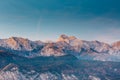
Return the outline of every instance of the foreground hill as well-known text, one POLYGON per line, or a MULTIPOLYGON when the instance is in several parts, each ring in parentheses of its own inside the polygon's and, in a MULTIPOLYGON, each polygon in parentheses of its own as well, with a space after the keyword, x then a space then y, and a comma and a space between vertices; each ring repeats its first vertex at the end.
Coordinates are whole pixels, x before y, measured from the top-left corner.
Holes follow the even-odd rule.
POLYGON ((0 69, 0 80, 120 80, 120 63, 118 62, 107 62, 82 60, 78 60, 75 56, 71 55, 67 55, 55 57, 55 56, 48 57, 38 56, 40 57, 30 58, 22 57, 14 54, 10 54, 5 52, 0 52, 0 64, 1 62, 0 69))

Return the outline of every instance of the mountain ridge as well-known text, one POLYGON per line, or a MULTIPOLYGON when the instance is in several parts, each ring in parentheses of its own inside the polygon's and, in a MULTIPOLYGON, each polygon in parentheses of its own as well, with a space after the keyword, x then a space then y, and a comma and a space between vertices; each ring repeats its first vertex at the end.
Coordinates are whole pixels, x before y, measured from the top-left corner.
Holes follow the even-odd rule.
POLYGON ((45 56, 61 56, 69 54, 71 54, 77 57, 78 58, 90 59, 92 58, 94 60, 111 61, 120 61, 120 57, 119 59, 120 53, 120 41, 118 42, 116 42, 111 45, 110 44, 98 41, 94 40, 96 41, 89 41, 81 40, 77 38, 74 36, 68 36, 64 34, 60 36, 56 42, 43 42, 39 40, 40 41, 32 41, 28 39, 19 37, 13 37, 6 39, 1 39, 0 42, 0 50, 8 51, 9 52, 22 56, 28 57, 45 56))

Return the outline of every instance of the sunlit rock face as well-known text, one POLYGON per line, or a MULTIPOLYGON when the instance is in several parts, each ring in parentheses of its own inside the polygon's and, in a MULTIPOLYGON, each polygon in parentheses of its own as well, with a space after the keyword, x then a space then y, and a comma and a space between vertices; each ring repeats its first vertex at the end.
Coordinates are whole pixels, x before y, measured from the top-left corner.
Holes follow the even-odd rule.
POLYGON ((9 46, 16 50, 32 50, 32 48, 31 41, 30 41, 27 39, 14 37, 9 38, 7 41, 6 41, 9 46))
POLYGON ((57 44, 54 43, 49 43, 45 45, 43 49, 42 49, 40 54, 43 56, 60 56, 64 55, 64 53, 62 49, 63 48, 61 48, 55 45, 57 44))
POLYGON ((61 43, 65 43, 63 45, 67 43, 69 46, 69 48, 73 49, 77 52, 80 52, 82 47, 83 47, 84 43, 83 45, 84 41, 79 39, 78 39, 74 36, 61 35, 58 39, 57 42, 61 43))
POLYGON ((120 51, 120 41, 118 41, 112 44, 112 45, 114 49, 119 49, 120 51))
POLYGON ((70 43, 70 41, 77 39, 76 37, 72 36, 68 36, 63 34, 63 35, 60 36, 57 41, 59 41, 57 42, 61 41, 65 42, 70 43))
POLYGON ((10 48, 14 50, 28 50, 29 51, 36 47, 35 43, 27 39, 22 38, 18 37, 12 37, 8 39, 4 39, 0 44, 3 48, 4 47, 10 48))
POLYGON ((78 39, 74 36, 61 35, 58 39, 57 42, 65 42, 69 44, 69 45, 74 47, 78 46, 82 46, 83 44, 83 40, 78 39))

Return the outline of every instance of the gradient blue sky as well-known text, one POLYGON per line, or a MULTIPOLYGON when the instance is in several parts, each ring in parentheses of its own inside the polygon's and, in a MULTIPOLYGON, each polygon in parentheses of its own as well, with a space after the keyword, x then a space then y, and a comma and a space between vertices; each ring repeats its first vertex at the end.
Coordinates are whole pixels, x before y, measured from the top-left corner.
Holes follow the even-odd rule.
POLYGON ((98 40, 108 42, 112 42, 120 40, 120 0, 0 0, 0 38, 7 38, 13 36, 23 37, 28 38, 34 40, 43 40, 41 41, 48 40, 55 40, 62 34, 73 35, 81 39, 88 40, 98 40))

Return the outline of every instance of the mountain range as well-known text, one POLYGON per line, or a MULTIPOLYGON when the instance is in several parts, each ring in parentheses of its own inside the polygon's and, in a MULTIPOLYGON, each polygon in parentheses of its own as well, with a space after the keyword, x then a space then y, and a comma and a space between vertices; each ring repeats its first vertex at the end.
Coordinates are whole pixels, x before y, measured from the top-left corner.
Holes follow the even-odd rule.
POLYGON ((96 41, 88 41, 79 39, 74 36, 68 36, 63 34, 63 35, 60 36, 57 41, 53 42, 43 42, 39 40, 40 41, 31 41, 31 40, 19 37, 13 37, 6 39, 0 39, 0 51, 8 52, 14 54, 25 57, 29 58, 41 56, 61 56, 69 54, 73 55, 77 58, 79 59, 92 60, 109 61, 115 61, 119 62, 120 60, 120 41, 116 42, 115 42, 111 44, 106 43, 95 40, 96 41))
POLYGON ((57 41, 53 42, 49 41, 49 42, 36 41, 32 41, 28 39, 17 37, 13 37, 6 39, 0 39, 0 80, 120 80, 120 41, 116 42, 112 44, 111 45, 103 42, 97 41, 91 41, 81 40, 73 36, 61 35, 58 39, 57 41))

